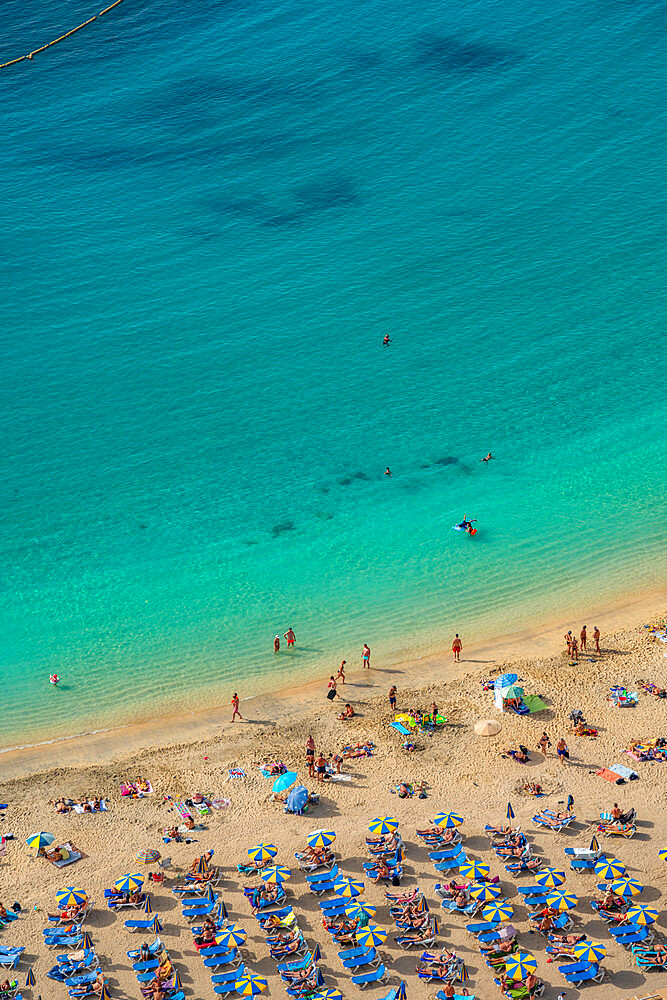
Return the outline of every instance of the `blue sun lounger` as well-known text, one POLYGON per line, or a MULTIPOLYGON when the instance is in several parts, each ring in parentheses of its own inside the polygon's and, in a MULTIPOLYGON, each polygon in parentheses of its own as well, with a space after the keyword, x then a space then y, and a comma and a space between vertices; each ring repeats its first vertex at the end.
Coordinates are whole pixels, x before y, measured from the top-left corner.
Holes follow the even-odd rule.
POLYGON ((500 925, 500 921, 490 922, 486 921, 475 923, 470 923, 466 925, 466 930, 476 936, 483 933, 494 932, 500 925))
POLYGON ((600 982, 604 977, 604 969, 602 969, 596 964, 588 962, 576 962, 558 966, 558 970, 566 979, 571 984, 576 987, 585 982, 600 982))
POLYGON ((211 976, 211 982, 215 985, 230 983, 234 984, 245 972, 245 965, 243 964, 237 968, 211 976))
POLYGON ((463 848, 459 843, 450 847, 441 849, 437 851, 429 852, 428 856, 431 861, 436 862, 453 859, 463 853, 463 848))
MULTIPOLYGON (((455 993, 451 999, 452 1000, 476 1000, 476 994, 461 994, 455 993)), ((445 995, 444 990, 441 990, 436 993, 436 997, 439 1000, 449 1000, 445 995)))
POLYGON ((12 969, 17 967, 21 956, 25 947, 5 948, 0 953, 0 967, 7 969, 12 969))
POLYGON ((232 966, 236 967, 242 962, 237 948, 229 949, 214 947, 202 949, 200 952, 205 969, 215 969, 227 966, 232 966))
POLYGON ((472 901, 462 908, 457 907, 454 900, 443 900, 441 906, 446 912, 463 914, 468 915, 473 915, 482 904, 478 901, 472 901))
POLYGON ((190 922, 198 917, 203 917, 213 912, 217 905, 216 900, 212 900, 207 904, 194 907, 184 907, 182 911, 182 915, 187 918, 190 922))
MULTIPOLYGON (((230 981, 230 982, 218 984, 213 983, 213 991, 217 995, 228 995, 236 992, 236 985, 234 980, 230 981)), ((211 981, 213 982, 213 976, 211 981)))
MULTIPOLYGON (((156 935, 155 939, 148 947, 149 954, 156 955, 162 948, 163 944, 160 938, 156 935)), ((129 951, 126 953, 128 958, 132 960, 138 960, 140 957, 141 949, 137 948, 129 951)))
POLYGON ((141 930, 142 931, 147 931, 152 929, 155 921, 156 914, 153 914, 153 916, 147 919, 129 919, 124 922, 125 928, 131 933, 141 930))
POLYGON ((305 876, 307 882, 312 885, 314 883, 321 881, 328 881, 333 880, 338 876, 339 872, 337 864, 332 869, 326 870, 316 871, 305 876))
POLYGON ((393 728, 403 736, 412 736, 412 731, 399 722, 394 722, 389 725, 393 728))
POLYGON ((352 977, 352 983, 363 989, 372 984, 375 983, 383 982, 387 975, 387 971, 384 965, 382 964, 375 969, 360 975, 352 977))
POLYGON ((628 923, 617 927, 607 927, 611 937, 625 948, 636 944, 649 944, 653 942, 654 938, 654 933, 652 929, 632 923, 628 923))
POLYGON ((380 964, 381 960, 375 948, 362 949, 362 954, 358 955, 342 960, 344 968, 351 970, 366 967, 364 966, 376 967, 380 964))
POLYGON ((468 860, 466 854, 462 851, 460 854, 448 861, 440 862, 434 865, 436 871, 443 873, 458 868, 468 860))
POLYGON ((398 989, 399 988, 395 987, 390 990, 384 997, 377 999, 380 1000, 396 1000, 398 989))

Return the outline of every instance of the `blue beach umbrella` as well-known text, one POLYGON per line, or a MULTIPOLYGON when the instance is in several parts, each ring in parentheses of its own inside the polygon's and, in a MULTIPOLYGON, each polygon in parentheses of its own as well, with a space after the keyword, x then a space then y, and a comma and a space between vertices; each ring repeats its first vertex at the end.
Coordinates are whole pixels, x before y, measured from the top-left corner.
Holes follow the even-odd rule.
POLYGON ((86 931, 83 935, 81 943, 81 948, 84 950, 91 950, 93 947, 93 942, 90 933, 86 931))
POLYGON ((273 865, 260 872, 260 876, 264 882, 277 883, 279 884, 291 878, 292 874, 291 870, 287 867, 283 865, 273 865))
POLYGON ((554 889, 546 896, 546 904, 550 909, 562 912, 573 908, 577 905, 578 899, 577 895, 560 889, 554 889))
POLYGON ((398 828, 399 824, 397 820, 393 817, 386 816, 373 819, 369 825, 369 831, 375 835, 385 835, 393 832, 398 828))
POLYGON ((486 877, 490 875, 490 865, 476 861, 467 861, 459 866, 459 872, 462 877, 469 878, 475 880, 486 877))
POLYGON ((268 986, 268 980, 258 975, 249 974, 245 974, 236 981, 235 986, 236 991, 243 996, 254 996, 265 991, 268 986))
POLYGON ((242 928, 237 925, 232 924, 220 932, 215 939, 217 944, 228 949, 235 948, 245 943, 247 936, 247 932, 242 928))
POLYGON ((182 989, 183 985, 182 980, 180 974, 178 970, 176 970, 174 975, 173 984, 174 990, 178 991, 182 989))
POLYGON ((449 812, 447 813, 441 813, 437 814, 434 820, 435 827, 452 829, 461 825, 464 821, 463 816, 455 812, 449 812))
POLYGON ((141 873, 135 873, 133 874, 127 874, 121 877, 115 884, 115 888, 122 893, 131 893, 141 889, 143 886, 145 878, 141 873))
POLYGON ((487 883, 473 883, 469 888, 469 892, 471 897, 476 900, 486 902, 503 897, 503 889, 498 885, 487 883))
POLYGON ((564 871, 551 867, 545 867, 535 875, 535 880, 538 884, 548 888, 555 888, 563 884, 566 880, 566 876, 564 871))
POLYGON ((635 904, 628 909, 627 916, 630 921, 641 926, 645 926, 654 922, 658 917, 660 911, 647 905, 635 904))
POLYGON ((594 869, 596 875, 603 879, 618 879, 626 875, 627 871, 623 863, 615 859, 607 859, 606 858, 597 862, 594 869))
POLYGON ((376 947, 384 943, 388 936, 387 931, 375 924, 369 923, 368 926, 357 931, 355 936, 358 944, 364 947, 376 947))
POLYGON ((26 838, 26 842, 31 849, 38 850, 50 845, 54 841, 55 837, 52 833, 42 831, 31 835, 26 838))
POLYGON ((462 982, 466 982, 469 978, 469 974, 465 964, 460 967, 458 977, 458 981, 462 982))
POLYGON ((375 916, 377 909, 375 905, 356 899, 345 907, 345 915, 355 919, 357 919, 363 916, 370 917, 375 916))
POLYGON ((275 793, 280 793, 288 789, 297 779, 299 775, 295 772, 287 771, 276 779, 272 787, 272 791, 275 793))
POLYGON ((339 876, 334 883, 334 891, 342 897, 349 898, 357 897, 363 893, 365 887, 363 881, 357 880, 343 876, 339 876))
POLYGON ((308 835, 307 840, 308 846, 314 849, 330 846, 336 838, 336 834, 333 830, 321 829, 313 831, 308 835))
POLYGON ((508 802, 506 815, 508 820, 515 818, 515 814, 511 804, 511 802, 508 802))
POLYGON ((662 862, 667 861, 667 849, 660 849, 658 852, 658 856, 659 860, 664 861, 662 862))
POLYGON ((275 845, 271 844, 261 843, 257 845, 249 848, 247 852, 251 860, 256 861, 266 861, 271 859, 277 855, 278 851, 275 845))
POLYGON ((514 914, 513 907, 505 901, 496 901, 488 904, 482 909, 481 914, 484 920, 494 923, 498 921, 503 921, 510 920, 514 914))
POLYGON ((606 945, 591 941, 581 941, 575 944, 573 950, 575 958, 580 961, 585 961, 591 963, 597 963, 606 956, 607 950, 606 945))
POLYGON ((524 980, 528 974, 533 973, 537 970, 537 962, 534 956, 530 953, 519 951, 507 957, 505 963, 506 972, 508 976, 514 980, 524 980))
POLYGON ((160 921, 157 915, 156 915, 153 922, 151 926, 153 931, 156 935, 162 930, 162 926, 160 921))
POLYGON ((611 882, 609 887, 613 893, 620 896, 629 897, 639 895, 645 887, 638 880, 629 878, 621 878, 611 882))
POLYGON ((589 846, 589 850, 592 852, 599 852, 600 848, 597 836, 594 835, 589 846))
POLYGON ((343 995, 339 989, 328 989, 323 991, 312 994, 312 1000, 343 1000, 343 995))
POLYGON ((33 987, 35 984, 35 979, 33 971, 31 966, 28 972, 26 979, 26 987, 33 987))
POLYGON ((150 914, 154 912, 152 905, 150 901, 150 897, 147 893, 144 904, 143 910, 146 914, 150 914))
POLYGON ((79 906, 87 902, 87 895, 86 891, 80 888, 70 886, 56 892, 56 900, 61 907, 65 907, 73 905, 79 906))
POLYGON ((401 980, 397 989, 396 996, 396 1000, 407 1000, 407 993, 405 981, 401 980))

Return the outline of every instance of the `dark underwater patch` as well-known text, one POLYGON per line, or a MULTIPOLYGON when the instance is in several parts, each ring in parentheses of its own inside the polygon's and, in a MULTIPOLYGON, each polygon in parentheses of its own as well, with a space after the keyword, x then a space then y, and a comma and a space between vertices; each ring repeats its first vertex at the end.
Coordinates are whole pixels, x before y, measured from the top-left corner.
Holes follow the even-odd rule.
POLYGON ((278 537, 282 534, 294 530, 295 526, 293 520, 286 520, 274 525, 271 530, 274 538, 278 537))
POLYGON ((425 68, 448 73, 456 73, 477 72, 511 65, 517 62, 520 57, 518 51, 508 47, 492 43, 461 40, 450 34, 421 34, 417 40, 416 62, 425 68))
POLYGON ((453 456, 445 456, 437 459, 433 464, 437 466, 444 467, 453 465, 458 464, 459 460, 453 456))

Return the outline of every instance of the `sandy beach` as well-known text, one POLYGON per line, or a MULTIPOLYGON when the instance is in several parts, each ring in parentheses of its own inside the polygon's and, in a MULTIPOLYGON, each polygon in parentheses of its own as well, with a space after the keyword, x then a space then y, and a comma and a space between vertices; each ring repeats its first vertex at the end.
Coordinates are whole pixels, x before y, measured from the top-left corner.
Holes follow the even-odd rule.
MULTIPOLYGON (((326 825, 336 830, 335 851, 344 874, 360 876, 368 823, 376 815, 397 817, 406 848, 404 889, 420 885, 434 913, 439 910, 436 873, 415 833, 443 808, 463 813, 462 840, 468 855, 490 864, 512 905, 522 948, 535 953, 547 1000, 566 986, 555 965, 546 961, 543 938, 530 934, 527 912, 516 892, 521 882, 507 875, 482 832, 485 823, 503 821, 509 799, 536 855, 568 872, 565 887, 580 896, 574 914, 575 928, 608 945, 605 981, 586 991, 597 998, 641 996, 667 985, 667 974, 639 972, 630 953, 613 942, 590 906, 597 878, 569 872, 564 846, 588 846, 599 814, 614 804, 638 810, 637 832, 631 840, 603 839, 601 845, 647 887, 638 899, 659 908, 658 932, 665 934, 664 892, 667 866, 657 859, 667 831, 666 763, 635 763, 621 752, 631 740, 664 736, 667 701, 640 692, 637 708, 617 709, 606 699, 612 684, 637 691, 641 680, 667 687, 667 646, 649 637, 643 625, 664 615, 667 601, 656 595, 568 623, 552 624, 478 647, 464 642, 462 662, 454 667, 449 653, 414 664, 376 665, 365 675, 353 670, 333 707, 325 697, 326 677, 314 685, 240 703, 244 721, 231 726, 227 708, 172 722, 159 722, 3 755, 0 801, 7 804, 1 830, 15 834, 0 862, 1 901, 8 907, 17 899, 23 908, 20 919, 2 933, 2 944, 26 947, 17 977, 22 985, 31 966, 42 998, 66 995, 63 987, 45 978, 58 952, 46 952, 41 934, 46 912, 55 910, 55 891, 66 885, 82 886, 96 903, 87 923, 114 998, 140 995, 125 952, 141 943, 140 935, 129 935, 122 924, 132 912, 113 913, 104 906, 103 889, 138 866, 131 859, 139 848, 157 848, 174 863, 165 885, 152 891, 151 900, 164 925, 161 936, 183 980, 186 995, 204 1000, 214 994, 171 886, 196 855, 212 847, 223 874, 219 889, 232 918, 248 930, 245 965, 269 978, 271 996, 285 994, 241 887, 251 880, 235 870, 252 844, 262 839, 277 844, 279 862, 295 868, 294 855, 312 829, 326 825), (305 817, 286 815, 280 804, 269 800, 272 780, 262 776, 256 764, 276 758, 298 772, 310 790, 321 792, 321 802, 305 817), (391 683, 398 687, 398 710, 438 703, 449 724, 432 735, 415 737, 419 750, 407 754, 393 728, 387 693, 391 683), (376 744, 373 756, 344 762, 345 782, 321 784, 306 776, 304 745, 309 732, 327 757, 349 742, 370 739, 376 744), (192 833, 196 843, 162 843, 162 830, 177 820, 171 801, 198 792, 229 799, 230 805, 203 818, 205 829, 192 833), (527 693, 540 695, 549 707, 535 716, 500 715, 479 681, 512 669, 527 693), (24 838, 35 830, 47 830, 85 855, 63 872, 32 856, 24 838), (563 650, 563 629, 578 631, 583 621, 602 630, 602 654, 571 666, 563 650), (576 821, 561 835, 535 828, 530 819, 540 805, 560 810, 572 794, 576 821), (57 815, 48 800, 97 794, 108 799, 107 813, 57 815), (641 779, 615 787, 593 773, 616 762, 635 766, 641 779), (119 782, 140 775, 152 782, 153 793, 139 800, 121 799, 119 782), (568 715, 576 707, 600 733, 596 739, 573 736, 568 715), (491 740, 474 736, 472 726, 479 718, 502 718, 502 732, 491 740), (392 789, 398 781, 425 782, 428 798, 399 799, 392 789), (503 747, 529 746, 532 760, 525 765, 500 755, 503 747), (562 767, 552 751, 561 735, 567 739, 571 759, 562 767), (523 792, 526 781, 538 781, 549 794, 538 801, 523 792), (346 700, 354 705, 357 715, 345 724, 335 718, 346 700), (553 744, 547 758, 533 748, 545 729, 553 744), (230 778, 229 768, 243 768, 246 777, 230 778)), ((307 941, 320 944, 327 987, 339 986, 346 998, 357 993, 339 959, 302 874, 297 870, 286 886, 307 941)), ((440 943, 465 959, 471 992, 482 998, 500 995, 463 917, 440 912, 440 943)), ((381 950, 394 985, 404 978, 410 997, 432 997, 440 986, 419 981, 413 971, 420 952, 400 952, 391 936, 381 950)), ((377 922, 393 931, 382 887, 369 884, 364 897, 378 906, 377 922)), ((368 992, 374 998, 387 992, 382 985, 368 992)), ((568 986, 568 1000, 579 993, 568 986)))

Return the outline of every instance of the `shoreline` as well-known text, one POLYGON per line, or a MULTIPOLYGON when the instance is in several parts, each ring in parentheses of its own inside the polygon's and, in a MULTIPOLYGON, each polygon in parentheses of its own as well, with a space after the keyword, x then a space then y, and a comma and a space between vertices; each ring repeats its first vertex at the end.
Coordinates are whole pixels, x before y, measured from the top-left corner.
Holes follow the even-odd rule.
MULTIPOLYGON (((5 781, 60 768, 106 763, 141 750, 193 744, 232 733, 228 705, 224 704, 174 717, 162 717, 116 727, 109 727, 0 750, 0 759, 5 781)), ((351 703, 361 704, 380 689, 401 681, 396 678, 404 675, 408 686, 451 682, 486 663, 490 671, 495 662, 520 658, 549 656, 562 650, 562 632, 573 626, 571 620, 535 624, 526 629, 464 645, 464 658, 455 668, 448 646, 422 657, 389 662, 366 673, 361 670, 348 670, 347 677, 351 703)), ((265 727, 277 725, 298 713, 303 720, 325 707, 326 677, 296 685, 288 685, 240 700, 245 721, 233 725, 265 727)), ((660 590, 624 599, 611 608, 587 610, 577 615, 578 622, 593 622, 601 627, 603 650, 606 633, 637 627, 664 613, 667 591, 660 590)))

